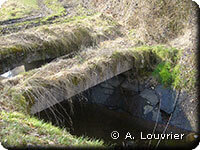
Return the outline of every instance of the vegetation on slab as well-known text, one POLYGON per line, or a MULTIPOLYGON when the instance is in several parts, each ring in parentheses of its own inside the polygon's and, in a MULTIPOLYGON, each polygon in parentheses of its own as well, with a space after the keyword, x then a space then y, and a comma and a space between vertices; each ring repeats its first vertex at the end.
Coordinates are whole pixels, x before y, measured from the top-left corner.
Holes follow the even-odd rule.
MULTIPOLYGON (((153 75, 157 81, 166 86, 181 89, 185 88, 188 92, 195 91, 197 83, 196 54, 193 46, 195 42, 190 40, 196 32, 192 30, 196 18, 195 13, 196 8, 191 0, 177 0, 173 1, 167 0, 155 0, 151 1, 135 0, 134 2, 129 0, 109 0, 105 2, 104 0, 78 0, 74 1, 70 0, 7 0, 0 9, 0 73, 4 73, 22 63, 37 61, 38 58, 44 60, 50 58, 57 58, 56 60, 43 66, 21 74, 13 78, 0 80, 0 142, 7 147, 32 145, 43 146, 106 146, 101 140, 92 140, 86 137, 77 137, 70 135, 67 129, 53 126, 51 123, 47 123, 30 116, 31 107, 42 98, 55 98, 52 92, 70 91, 82 83, 87 83, 92 74, 98 74, 100 79, 105 76, 105 72, 108 68, 113 72, 117 72, 117 65, 127 63, 135 69, 136 75, 142 78, 146 76, 153 75), (187 45, 187 43, 192 43, 189 47, 181 48, 174 48, 168 43, 175 39, 181 37, 186 29, 191 30, 191 35, 184 37, 183 45, 187 45), (74 54, 70 58, 66 57, 58 58, 70 53, 74 54), (182 52, 189 52, 185 57, 182 52), (184 41, 189 38, 189 42, 184 41)), ((182 42, 178 40, 178 44, 182 42)))

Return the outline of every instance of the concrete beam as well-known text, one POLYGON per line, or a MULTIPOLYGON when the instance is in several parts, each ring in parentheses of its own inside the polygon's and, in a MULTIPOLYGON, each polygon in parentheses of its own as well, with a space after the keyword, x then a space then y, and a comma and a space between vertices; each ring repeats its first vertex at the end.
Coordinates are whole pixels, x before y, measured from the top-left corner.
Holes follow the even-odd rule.
MULTIPOLYGON (((54 105, 70 98, 100 83, 112 78, 113 77, 132 69, 133 65, 133 62, 124 60, 123 62, 120 61, 115 64, 116 65, 110 64, 102 64, 105 65, 101 68, 105 68, 103 71, 99 72, 97 68, 95 71, 95 69, 89 72, 86 70, 87 77, 86 81, 85 79, 81 81, 76 85, 72 84, 70 84, 70 90, 64 91, 56 89, 51 89, 51 93, 52 97, 50 97, 44 93, 40 96, 39 101, 36 101, 34 105, 32 106, 31 110, 31 114, 34 114, 41 111, 46 109, 54 105), (116 66, 114 70, 113 67, 113 66, 116 66)), ((65 80, 69 80, 69 76, 68 78, 65 80)))

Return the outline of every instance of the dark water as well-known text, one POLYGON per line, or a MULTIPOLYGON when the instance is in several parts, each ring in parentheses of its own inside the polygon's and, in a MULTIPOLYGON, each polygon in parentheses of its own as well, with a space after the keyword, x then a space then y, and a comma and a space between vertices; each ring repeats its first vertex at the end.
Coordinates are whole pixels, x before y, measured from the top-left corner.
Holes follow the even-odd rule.
MULTIPOLYGON (((141 140, 141 131, 144 136, 147 134, 151 134, 153 130, 155 123, 131 116, 131 115, 125 112, 122 112, 111 110, 102 105, 89 103, 81 99, 76 98, 70 102, 67 100, 55 105, 54 106, 36 114, 36 116, 46 121, 51 122, 55 125, 68 128, 72 135, 81 136, 86 136, 90 138, 101 139, 107 144, 113 144, 121 145, 125 142, 132 141, 129 137, 134 137, 134 141, 138 144, 143 146, 148 144, 149 140, 141 140), (111 139, 111 133, 116 130, 119 134, 119 139, 111 139)), ((154 133, 160 133, 158 130, 154 133)))
POLYGON ((52 107, 37 114, 36 115, 40 118, 45 120, 46 121, 50 121, 55 125, 63 126, 68 128, 70 129, 70 133, 76 135, 80 136, 83 135, 95 138, 99 138, 102 139, 107 142, 117 143, 121 143, 124 139, 126 137, 126 133, 129 132, 136 137, 138 133, 142 131, 150 133, 151 131, 150 130, 145 128, 141 121, 138 122, 138 120, 131 117, 128 113, 122 112, 118 112, 111 110, 110 110, 105 107, 106 106, 89 103, 77 101, 73 101, 73 104, 71 105, 66 101, 63 102, 52 107), (117 140, 113 140, 111 137, 111 133, 114 131, 118 131, 120 135, 120 136, 117 140), (71 118, 71 123, 70 121, 71 118))

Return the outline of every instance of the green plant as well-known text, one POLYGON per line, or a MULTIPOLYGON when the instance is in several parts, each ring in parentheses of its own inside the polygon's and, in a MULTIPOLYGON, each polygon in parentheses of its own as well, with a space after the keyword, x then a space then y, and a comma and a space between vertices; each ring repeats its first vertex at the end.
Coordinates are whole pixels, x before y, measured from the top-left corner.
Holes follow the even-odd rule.
POLYGON ((177 65, 173 68, 172 75, 172 77, 174 80, 172 84, 175 88, 180 88, 181 82, 180 71, 180 67, 181 66, 177 65))
POLYGON ((171 66, 170 63, 165 62, 161 62, 163 63, 158 64, 154 71, 153 72, 153 76, 155 76, 158 80, 160 82, 165 85, 170 85, 172 82, 172 77, 170 71, 171 66))
POLYGON ((176 88, 178 88, 180 84, 179 70, 179 66, 178 65, 174 66, 169 62, 161 62, 161 63, 157 65, 157 66, 153 72, 153 76, 157 78, 159 82, 165 86, 172 86, 176 88))

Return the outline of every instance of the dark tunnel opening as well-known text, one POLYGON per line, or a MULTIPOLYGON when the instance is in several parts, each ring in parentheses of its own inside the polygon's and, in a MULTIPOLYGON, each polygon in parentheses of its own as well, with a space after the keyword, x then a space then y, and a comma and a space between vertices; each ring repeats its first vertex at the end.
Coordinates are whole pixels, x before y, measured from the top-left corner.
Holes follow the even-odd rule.
MULTIPOLYGON (((90 138, 101 139, 107 144, 127 145, 136 146, 147 145, 151 141, 146 138, 147 134, 152 134, 155 126, 157 123, 157 127, 154 133, 158 135, 162 133, 166 125, 166 117, 162 117, 167 113, 160 109, 158 116, 159 120, 154 120, 157 116, 155 117, 154 113, 158 112, 157 103, 149 103, 147 99, 141 96, 141 91, 145 91, 145 86, 140 83, 136 80, 129 82, 127 74, 131 75, 129 71, 129 73, 125 73, 112 78, 81 93, 73 97, 35 114, 39 118, 45 121, 50 122, 57 126, 64 127, 68 129, 72 135, 81 136, 86 136, 90 138), (119 134, 119 138, 115 139, 112 138, 111 135, 116 130, 119 134), (147 111, 146 106, 151 106, 155 108, 147 111), (142 136, 147 139, 141 139, 141 135, 142 136)), ((181 134, 185 135, 191 132, 173 125, 169 125, 168 129, 166 130, 166 134, 174 133, 181 134)), ((177 143, 180 144, 184 144, 184 140, 177 140, 173 139, 171 140, 162 140, 160 144, 167 144, 171 143, 173 145, 177 143)), ((159 140, 152 140, 155 145, 159 140)))

